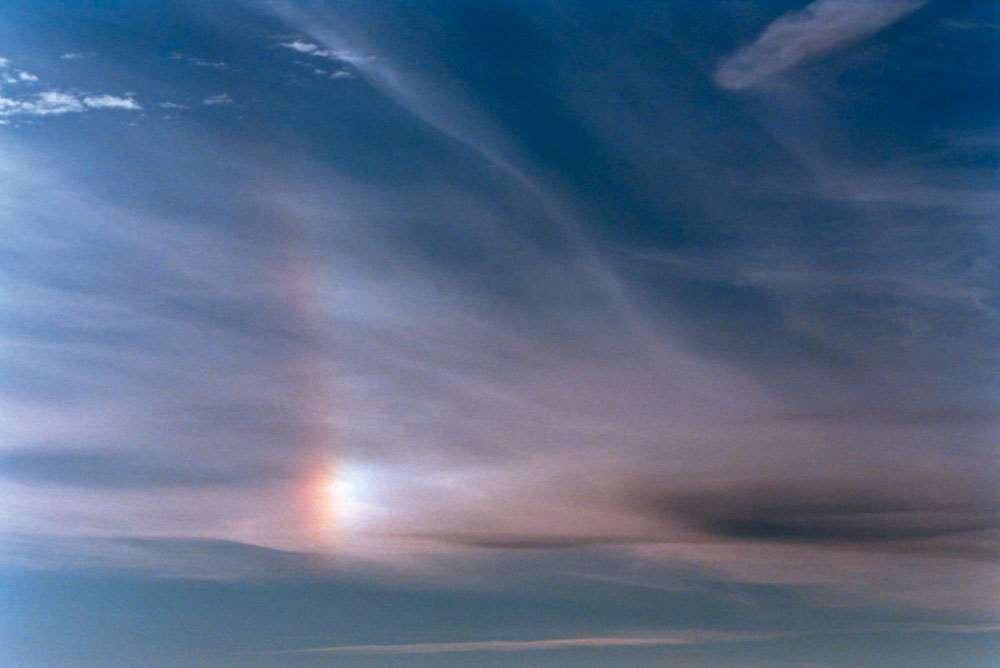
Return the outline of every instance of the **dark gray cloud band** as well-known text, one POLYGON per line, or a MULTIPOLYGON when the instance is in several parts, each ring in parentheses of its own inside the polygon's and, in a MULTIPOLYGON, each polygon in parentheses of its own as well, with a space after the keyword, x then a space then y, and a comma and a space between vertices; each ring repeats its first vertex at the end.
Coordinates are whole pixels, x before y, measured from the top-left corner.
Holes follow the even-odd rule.
POLYGON ((943 498, 939 488, 931 498, 921 498, 911 490, 879 491, 853 484, 841 484, 819 481, 815 484, 775 481, 771 483, 736 484, 722 488, 677 492, 650 489, 635 496, 635 505, 641 512, 666 520, 677 520, 698 532, 722 539, 783 542, 832 543, 873 543, 930 539, 1000 528, 1000 504, 995 493, 979 490, 952 489, 945 493, 952 498, 943 498))

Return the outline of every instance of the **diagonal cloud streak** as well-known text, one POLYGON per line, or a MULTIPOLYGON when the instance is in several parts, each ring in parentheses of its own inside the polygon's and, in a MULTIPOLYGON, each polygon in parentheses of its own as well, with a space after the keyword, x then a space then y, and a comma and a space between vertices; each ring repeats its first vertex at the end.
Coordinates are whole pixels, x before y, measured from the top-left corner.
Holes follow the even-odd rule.
POLYGON ((757 86, 805 61, 818 57, 875 33, 902 19, 925 4, 927 0, 816 0, 800 11, 788 13, 770 24, 757 40, 725 59, 716 71, 715 80, 720 87, 730 90, 741 90, 757 86))

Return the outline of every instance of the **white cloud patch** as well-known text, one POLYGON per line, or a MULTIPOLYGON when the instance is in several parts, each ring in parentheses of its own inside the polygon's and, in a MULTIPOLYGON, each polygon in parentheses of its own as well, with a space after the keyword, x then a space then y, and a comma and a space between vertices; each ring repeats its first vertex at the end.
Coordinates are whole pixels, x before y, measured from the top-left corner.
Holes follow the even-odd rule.
POLYGON ((227 63, 220 61, 212 61, 194 58, 188 61, 193 65, 199 67, 204 67, 216 69, 225 69, 228 67, 227 63))
POLYGON ((817 0, 799 11, 787 13, 771 23, 758 39, 724 60, 716 72, 715 81, 722 89, 741 90, 759 85, 809 59, 817 57, 874 33, 894 23, 923 6, 927 0, 817 0))
POLYGON ((332 79, 352 79, 356 76, 352 72, 344 68, 340 68, 332 71, 320 68, 312 68, 311 71, 314 75, 325 77, 332 79))
POLYGON ((171 109, 178 110, 189 109, 190 107, 186 105, 178 103, 171 102, 161 102, 158 106, 164 109, 171 109))
POLYGON ((203 104, 207 106, 219 106, 232 104, 233 102, 232 98, 226 93, 222 93, 214 95, 208 97, 203 100, 203 104))
POLYGON ((316 44, 299 40, 289 42, 280 43, 280 46, 287 48, 300 53, 335 61, 356 65, 369 62, 375 59, 374 56, 358 54, 347 50, 322 48, 316 44))
POLYGON ((60 58, 63 60, 77 60, 89 58, 94 56, 94 53, 82 52, 69 52, 61 55, 60 58))
POLYGON ((318 46, 314 44, 295 40, 296 41, 285 43, 281 43, 281 46, 288 48, 301 53, 311 54, 319 50, 318 46))
POLYGON ((43 116, 48 115, 57 115, 84 111, 84 105, 78 97, 70 94, 53 91, 48 91, 39 94, 30 99, 19 100, 10 98, 0 97, 0 116, 29 115, 43 116))
MULTIPOLYGON (((45 116, 78 113, 91 109, 114 109, 136 111, 143 109, 130 92, 121 97, 107 94, 83 94, 49 90, 28 96, 0 96, 0 117, 23 116, 45 116)), ((39 82, 39 77, 27 71, 11 69, 10 59, 0 57, 0 78, 5 84, 34 83, 39 82)), ((74 59, 68 56, 82 57, 86 54, 63 54, 62 59, 74 59)))
POLYGON ((104 109, 141 110, 141 106, 132 98, 108 95, 78 96, 74 94, 56 91, 46 91, 28 98, 17 99, 6 97, 0 97, 0 117, 19 116, 19 115, 36 116, 60 115, 68 113, 78 113, 91 109, 104 109))
POLYGON ((221 70, 228 69, 229 65, 225 62, 221 61, 215 61, 187 55, 181 52, 172 52, 168 57, 169 60, 182 61, 193 66, 221 70))
POLYGON ((4 70, 0 75, 3 83, 8 84, 15 84, 25 82, 38 82, 38 76, 23 70, 11 70, 10 60, 6 58, 0 58, 0 70, 4 70))
POLYGON ((99 95, 95 96, 87 96, 83 98, 83 102, 87 107, 97 109, 113 109, 136 110, 141 110, 142 108, 135 100, 129 97, 120 97, 109 95, 99 95))
MULTIPOLYGON (((136 111, 143 109, 130 92, 121 97, 107 94, 81 94, 50 90, 27 96, 0 96, 0 118, 15 116, 45 116, 78 113, 91 109, 114 109, 136 111)), ((10 84, 21 83, 34 83, 40 81, 37 76, 23 70, 12 70, 9 59, 0 57, 0 69, 6 70, 0 74, 4 83, 10 84)))

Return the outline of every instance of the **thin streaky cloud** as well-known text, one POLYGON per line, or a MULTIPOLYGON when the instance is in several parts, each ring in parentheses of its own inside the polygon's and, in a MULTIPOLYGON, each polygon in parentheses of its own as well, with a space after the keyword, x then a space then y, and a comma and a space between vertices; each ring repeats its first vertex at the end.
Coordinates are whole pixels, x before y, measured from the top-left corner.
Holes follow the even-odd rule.
POLYGON ((232 104, 233 102, 232 98, 227 93, 222 93, 214 95, 208 97, 203 100, 203 104, 207 106, 219 106, 232 104))
POLYGON ((754 632, 740 633, 697 631, 650 637, 611 636, 601 637, 565 638, 523 641, 503 641, 499 640, 439 643, 343 645, 276 651, 269 654, 361 654, 398 655, 491 652, 520 652, 566 650, 585 648, 645 647, 700 645, 717 643, 773 640, 789 636, 784 632, 754 632))
POLYGON ((604 636, 516 641, 501 640, 429 643, 341 645, 261 652, 270 655, 319 654, 411 655, 461 653, 506 653, 589 649, 698 646, 729 643, 762 642, 807 636, 864 634, 878 632, 915 634, 926 633, 955 634, 973 634, 994 633, 1000 631, 999 624, 917 624, 876 624, 869 628, 806 632, 790 631, 756 631, 736 632, 699 630, 678 632, 667 635, 645 636, 604 636))
POLYGON ((815 58, 882 30, 925 5, 926 0, 887 0, 876 2, 865 0, 817 0, 799 11, 787 13, 770 24, 758 39, 724 60, 716 72, 715 81, 722 89, 741 90, 759 85, 809 59, 815 58))
POLYGON ((316 44, 299 40, 280 43, 280 46, 303 54, 335 61, 340 61, 345 63, 357 65, 369 62, 375 60, 375 57, 370 55, 362 55, 346 49, 322 48, 316 44))
MULTIPOLYGON (((364 79, 419 119, 445 136, 460 143, 479 156, 489 165, 504 174, 530 197, 540 204, 548 220, 555 226, 581 258, 586 269, 587 276, 630 329, 644 351, 657 367, 670 366, 665 360, 669 352, 654 324, 640 311, 633 296, 624 283, 585 233, 582 225, 565 202, 510 155, 514 152, 501 137, 486 116, 460 99, 454 99, 437 92, 441 86, 423 80, 416 73, 404 72, 373 56, 337 57, 353 65, 364 79)), ((298 26, 325 49, 312 42, 296 41, 283 46, 315 56, 323 53, 352 55, 356 52, 338 32, 309 20, 286 3, 275 7, 277 16, 290 24, 298 26)))
POLYGON ((189 61, 193 65, 199 67, 203 67, 217 69, 227 69, 228 67, 227 63, 220 61, 212 61, 196 58, 189 61))

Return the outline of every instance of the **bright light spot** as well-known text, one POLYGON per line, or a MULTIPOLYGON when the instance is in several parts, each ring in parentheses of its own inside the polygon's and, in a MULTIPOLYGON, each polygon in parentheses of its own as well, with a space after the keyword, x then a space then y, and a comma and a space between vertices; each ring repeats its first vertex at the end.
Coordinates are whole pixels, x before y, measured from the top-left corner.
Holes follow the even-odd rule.
POLYGON ((377 509, 373 503, 374 493, 373 475, 367 468, 348 463, 342 463, 337 468, 327 486, 327 497, 338 527, 347 530, 357 528, 376 513, 377 509))

